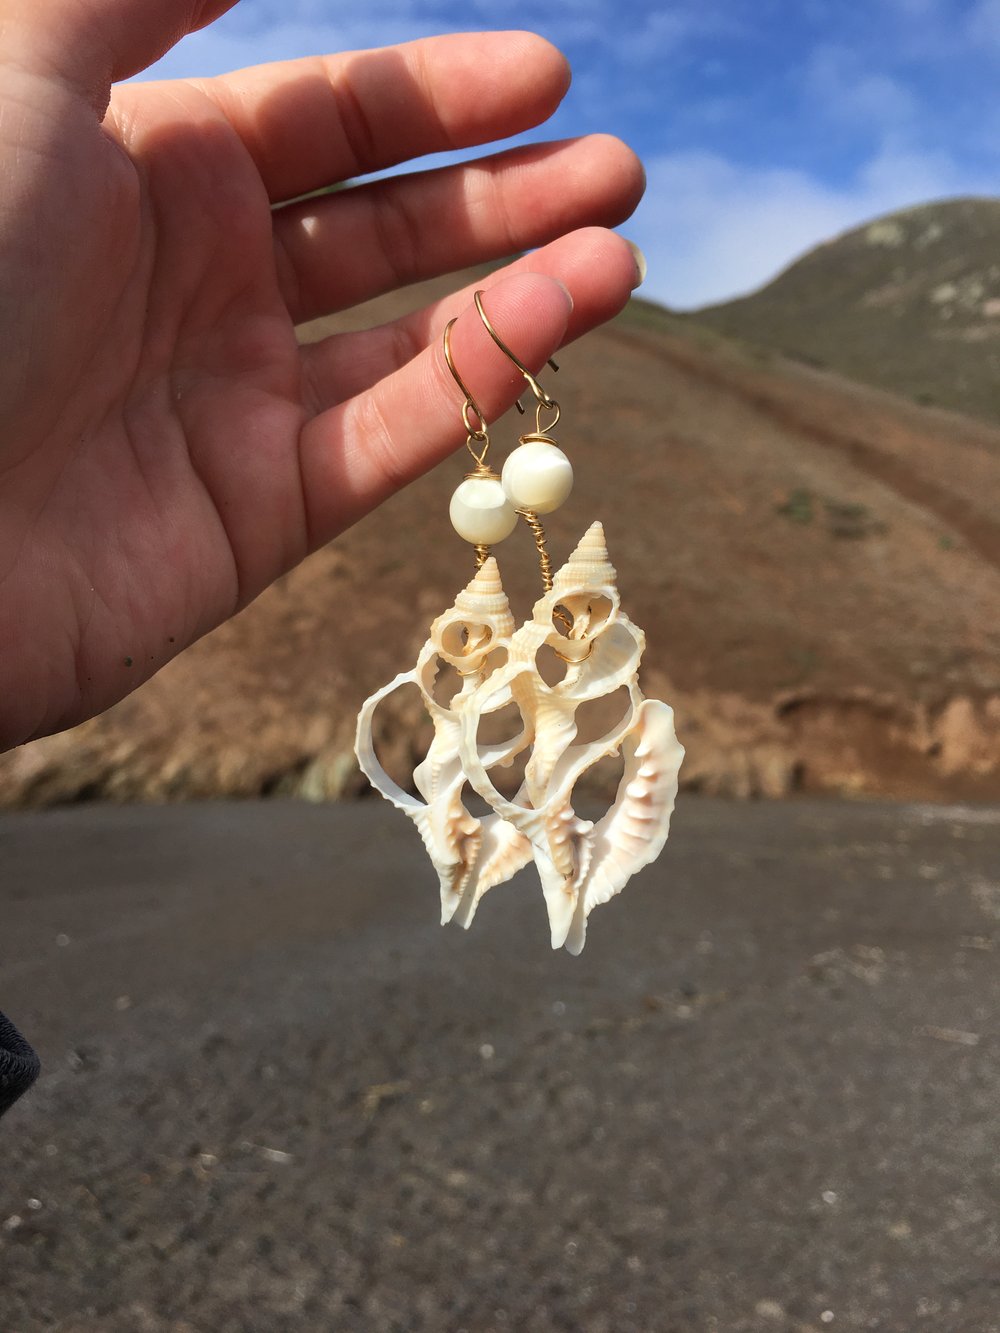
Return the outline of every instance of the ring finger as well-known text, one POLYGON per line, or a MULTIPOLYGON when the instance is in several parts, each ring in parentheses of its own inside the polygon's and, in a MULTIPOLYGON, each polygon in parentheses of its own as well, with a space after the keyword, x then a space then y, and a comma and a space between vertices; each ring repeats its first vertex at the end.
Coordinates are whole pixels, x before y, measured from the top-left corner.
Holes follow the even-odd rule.
POLYGON ((543 274, 558 280, 572 293, 575 301, 561 340, 568 343, 617 314, 640 279, 634 254, 628 242, 615 233, 594 226, 566 235, 438 301, 394 321, 369 329, 334 334, 300 349, 308 407, 315 414, 364 392, 401 369, 441 337, 446 322, 471 306, 474 288, 491 289, 516 274, 543 274))

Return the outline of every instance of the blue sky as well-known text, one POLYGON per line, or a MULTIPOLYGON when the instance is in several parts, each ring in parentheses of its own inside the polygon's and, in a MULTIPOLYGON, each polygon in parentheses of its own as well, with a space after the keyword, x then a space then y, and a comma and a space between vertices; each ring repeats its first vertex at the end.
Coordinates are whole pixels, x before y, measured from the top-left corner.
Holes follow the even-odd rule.
POLYGON ((387 44, 436 33, 482 28, 530 28, 547 36, 567 54, 574 68, 574 85, 556 117, 530 138, 561 137, 598 130, 616 132, 641 153, 649 178, 647 197, 623 231, 644 247, 650 272, 643 294, 672 306, 690 308, 754 289, 809 247, 875 215, 925 200, 961 194, 1000 194, 1000 0, 680 0, 664 5, 631 0, 545 0, 544 4, 441 0, 373 0, 352 7, 333 0, 245 0, 212 27, 187 38, 149 73, 161 77, 210 74, 265 60, 387 44))

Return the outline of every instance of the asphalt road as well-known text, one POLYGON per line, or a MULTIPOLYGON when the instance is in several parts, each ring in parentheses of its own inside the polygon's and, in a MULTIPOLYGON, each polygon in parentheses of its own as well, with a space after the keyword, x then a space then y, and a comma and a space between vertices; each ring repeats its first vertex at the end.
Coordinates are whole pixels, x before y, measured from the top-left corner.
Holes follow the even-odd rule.
POLYGON ((530 872, 486 898, 470 934, 436 925, 436 891, 412 826, 381 802, 330 808, 281 803, 161 808, 88 807, 0 819, 0 1005, 37 1044, 46 1069, 37 1087, 0 1125, 0 1329, 3 1333, 372 1331, 654 1333, 671 1330, 1000 1330, 1000 809, 804 804, 740 806, 686 799, 662 860, 595 915, 581 959, 549 951, 541 899, 530 872))

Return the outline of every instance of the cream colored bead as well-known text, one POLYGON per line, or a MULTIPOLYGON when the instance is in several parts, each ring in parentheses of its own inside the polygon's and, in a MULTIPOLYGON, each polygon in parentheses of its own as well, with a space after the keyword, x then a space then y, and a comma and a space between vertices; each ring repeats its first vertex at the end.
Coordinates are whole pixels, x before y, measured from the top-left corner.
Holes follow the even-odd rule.
POLYGON ((508 499, 516 509, 525 509, 546 515, 558 508, 570 494, 573 484, 573 472, 571 463, 563 451, 554 444, 541 441, 528 441, 519 445, 507 458, 502 471, 502 485, 508 499))
POLYGON ((510 534, 517 524, 517 513, 506 497, 499 480, 479 476, 465 479, 455 490, 450 503, 450 519, 457 533, 467 541, 475 545, 491 545, 502 540, 510 534))

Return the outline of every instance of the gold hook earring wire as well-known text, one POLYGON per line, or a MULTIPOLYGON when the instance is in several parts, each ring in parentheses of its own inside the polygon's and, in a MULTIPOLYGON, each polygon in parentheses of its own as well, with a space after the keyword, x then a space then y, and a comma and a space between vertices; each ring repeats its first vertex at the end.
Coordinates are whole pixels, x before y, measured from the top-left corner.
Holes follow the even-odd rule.
MULTIPOLYGON (((541 434, 540 417, 541 408, 554 409, 555 417, 547 429, 552 429, 558 420, 560 412, 558 403, 548 395, 536 378, 528 368, 500 337, 485 311, 482 299, 485 292, 479 290, 474 293, 474 302, 481 321, 492 339, 503 354, 511 361, 530 387, 538 405, 536 412, 536 431, 541 434)), ((553 359, 549 358, 547 363, 555 373, 560 368, 553 359)), ((525 410, 520 401, 516 400, 515 405, 519 413, 523 415, 525 410)))
MULTIPOLYGON (((521 436, 521 443, 536 440, 550 442, 549 437, 541 427, 541 412, 545 409, 554 410, 554 417, 547 429, 551 430, 559 420, 560 412, 559 404, 547 394, 535 377, 499 336, 485 312, 482 299, 484 293, 481 289, 473 294, 477 312, 485 328, 499 349, 515 366, 530 387, 537 401, 535 434, 521 436)), ((522 508, 517 511, 524 519, 531 531, 537 550, 543 587, 546 593, 552 590, 553 580, 551 560, 548 552, 546 534, 537 512, 530 509, 522 508)), ((572 623, 558 607, 554 614, 568 626, 572 623)), ((547 363, 554 371, 558 371, 558 365, 550 358, 547 363)), ((523 414, 524 408, 517 402, 518 411, 523 414)))
MULTIPOLYGON (((475 461, 476 469, 468 476, 496 478, 496 474, 486 461, 490 443, 487 423, 482 411, 455 366, 451 348, 451 331, 457 317, 449 321, 444 330, 443 339, 444 356, 449 370, 464 396, 462 416, 467 432, 466 446, 475 461), (475 414, 479 424, 475 428, 470 419, 470 412, 475 414), (474 448, 474 444, 480 445, 479 452, 474 448)), ((476 568, 480 570, 491 554, 490 547, 484 544, 476 544, 474 548, 476 568)))
POLYGON ((458 371, 453 358, 451 347, 451 331, 457 317, 449 321, 445 328, 443 336, 443 349, 447 366, 464 397, 462 416, 467 432, 466 445, 475 461, 478 473, 492 474, 485 461, 490 445, 488 427, 484 414, 458 371), (470 413, 475 415, 479 425, 474 426, 470 418, 470 413), (482 446, 478 452, 474 447, 474 443, 482 446))

